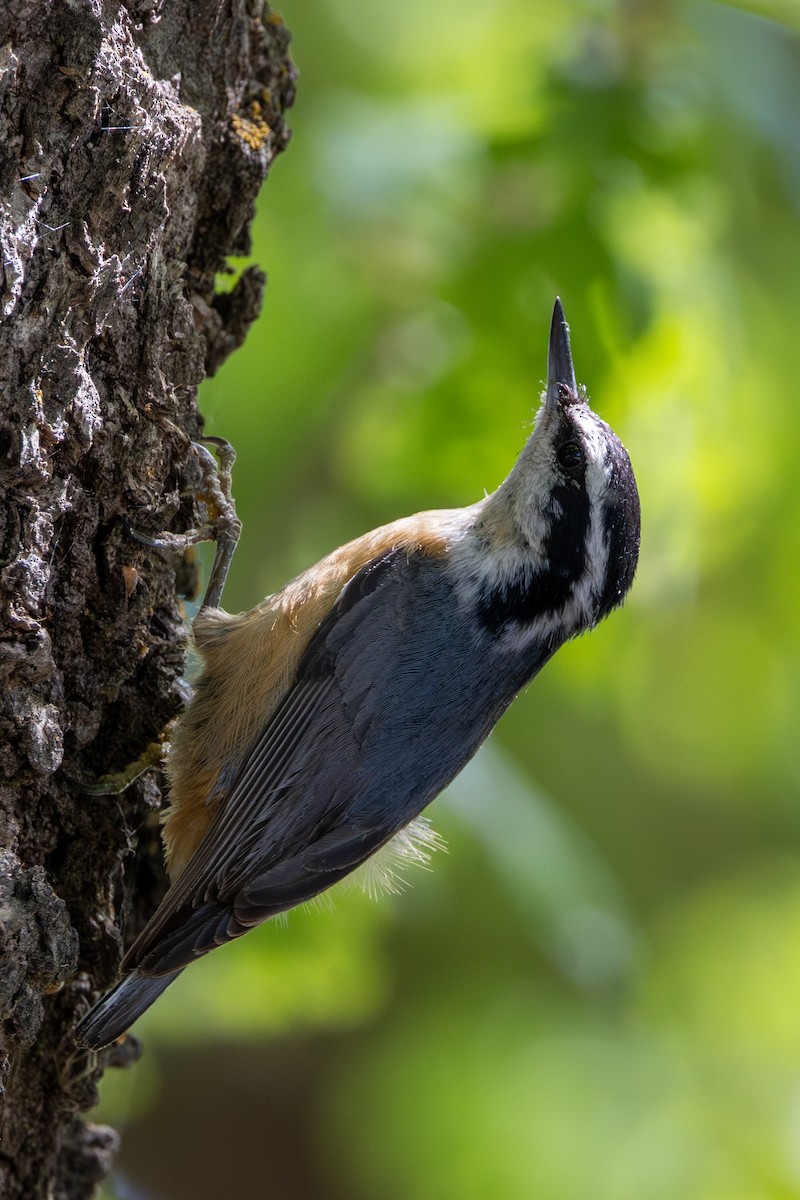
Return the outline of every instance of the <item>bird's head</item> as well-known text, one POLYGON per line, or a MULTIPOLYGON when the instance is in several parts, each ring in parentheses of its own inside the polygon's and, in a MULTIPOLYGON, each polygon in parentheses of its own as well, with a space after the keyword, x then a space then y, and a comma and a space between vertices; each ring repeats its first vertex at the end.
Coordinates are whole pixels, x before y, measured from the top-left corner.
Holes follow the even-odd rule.
POLYGON ((547 382, 532 433, 512 471, 498 490, 482 504, 478 528, 485 539, 487 569, 479 585, 484 597, 480 604, 490 625, 535 628, 545 636, 560 640, 593 626, 623 601, 634 577, 639 551, 640 513, 638 492, 628 453, 610 427, 590 409, 584 390, 576 384, 568 329, 561 304, 557 298, 550 331, 547 382))

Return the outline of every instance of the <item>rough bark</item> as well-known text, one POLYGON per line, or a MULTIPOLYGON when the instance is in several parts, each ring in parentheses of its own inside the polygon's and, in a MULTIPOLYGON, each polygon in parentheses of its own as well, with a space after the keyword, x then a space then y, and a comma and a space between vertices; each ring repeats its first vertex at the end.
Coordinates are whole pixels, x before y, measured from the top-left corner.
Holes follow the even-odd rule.
POLYGON ((160 804, 159 776, 152 772, 116 798, 87 795, 84 782, 137 760, 181 707, 184 629, 175 583, 191 588, 191 566, 133 540, 129 528, 181 530, 199 520, 192 438, 199 434, 196 386, 242 339, 260 304, 263 276, 253 268, 222 298, 214 290, 227 255, 247 253, 254 198, 273 158, 289 140, 283 116, 295 86, 286 30, 279 17, 252 0, 0 0, 0 583, 0 1007, 2 1014, 0 1196, 68 1200, 89 1197, 107 1169, 115 1132, 85 1124, 78 1115, 93 1103, 100 1062, 72 1042, 73 1023, 115 976, 124 933, 135 933, 163 888, 155 814, 160 804))

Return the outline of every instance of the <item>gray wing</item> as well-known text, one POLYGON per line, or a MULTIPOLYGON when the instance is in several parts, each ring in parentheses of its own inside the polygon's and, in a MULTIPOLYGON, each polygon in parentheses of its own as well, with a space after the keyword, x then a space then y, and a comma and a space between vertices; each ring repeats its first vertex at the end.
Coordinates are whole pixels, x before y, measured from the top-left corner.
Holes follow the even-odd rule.
POLYGON ((125 962, 156 974, 179 969, 195 957, 276 914, 313 897, 349 873, 414 818, 465 764, 523 683, 535 673, 549 655, 540 653, 511 672, 498 671, 491 642, 476 621, 459 613, 446 560, 399 549, 369 563, 351 579, 313 637, 299 665, 296 682, 250 752, 204 840, 125 962))

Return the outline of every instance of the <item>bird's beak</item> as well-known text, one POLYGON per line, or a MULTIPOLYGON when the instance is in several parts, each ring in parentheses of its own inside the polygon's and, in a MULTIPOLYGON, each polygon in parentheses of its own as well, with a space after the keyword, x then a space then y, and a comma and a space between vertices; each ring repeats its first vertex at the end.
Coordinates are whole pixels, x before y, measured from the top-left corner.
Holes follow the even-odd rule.
POLYGON ((570 345, 569 330, 560 300, 557 296, 552 317, 549 343, 546 400, 547 407, 555 412, 565 401, 564 389, 567 388, 574 403, 578 401, 578 392, 570 345))

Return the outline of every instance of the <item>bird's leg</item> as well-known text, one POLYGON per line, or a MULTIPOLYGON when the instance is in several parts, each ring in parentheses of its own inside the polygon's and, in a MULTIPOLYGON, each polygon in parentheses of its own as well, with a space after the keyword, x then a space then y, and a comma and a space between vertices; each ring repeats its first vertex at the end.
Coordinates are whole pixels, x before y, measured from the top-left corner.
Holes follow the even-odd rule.
MULTIPOLYGON (((199 459, 203 473, 202 484, 196 494, 206 508, 207 520, 196 529, 183 534, 163 533, 157 537, 151 537, 133 529, 129 532, 138 541, 149 546, 179 551, 203 541, 213 540, 216 544, 216 552, 201 608, 218 607, 228 571, 241 531, 241 523, 237 516, 231 490, 235 451, 228 441, 215 437, 206 437, 201 441, 214 445, 217 459, 199 442, 193 442, 192 446, 199 459)), ((164 756, 164 745, 168 740, 174 721, 169 723, 158 741, 150 743, 139 758, 119 771, 82 782, 82 791, 93 795, 119 795, 149 769, 159 766, 164 756)))
POLYGON ((182 534, 163 533, 157 537, 151 537, 131 528, 132 537, 146 545, 174 550, 182 550, 209 539, 216 543, 216 552, 201 608, 218 607, 226 578, 241 531, 241 523, 237 516, 231 490, 233 464, 235 460, 235 451, 228 441, 215 437, 206 437, 192 444, 200 463, 203 474, 202 483, 196 494, 204 503, 208 519, 197 528, 182 534), (217 456, 216 460, 201 442, 214 445, 217 456))

